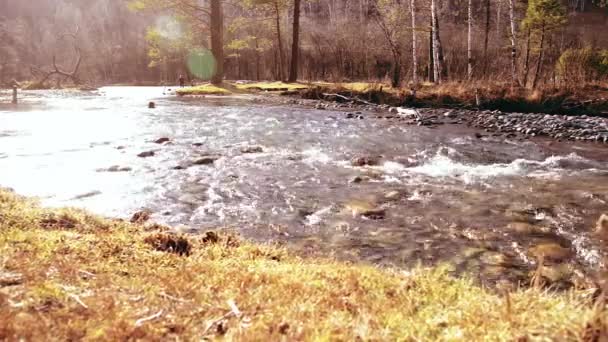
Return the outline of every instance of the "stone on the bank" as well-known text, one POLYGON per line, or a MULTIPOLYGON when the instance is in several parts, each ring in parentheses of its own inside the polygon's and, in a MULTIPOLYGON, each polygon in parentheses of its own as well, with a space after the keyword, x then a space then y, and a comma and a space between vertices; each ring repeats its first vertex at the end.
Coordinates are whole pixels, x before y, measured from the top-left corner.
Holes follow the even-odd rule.
POLYGON ((608 239, 608 214, 603 214, 599 219, 597 222, 595 232, 598 236, 604 239, 608 239))

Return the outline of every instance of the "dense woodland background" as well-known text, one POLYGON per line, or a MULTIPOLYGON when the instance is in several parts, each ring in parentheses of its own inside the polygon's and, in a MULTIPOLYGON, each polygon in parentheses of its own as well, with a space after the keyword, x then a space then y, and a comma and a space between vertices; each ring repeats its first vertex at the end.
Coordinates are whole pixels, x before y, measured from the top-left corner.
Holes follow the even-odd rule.
POLYGON ((425 81, 487 81, 531 87, 546 86, 567 87, 606 80, 608 76, 608 11, 600 0, 250 0, 38 0, 34 1, 0 0, 0 84, 9 85, 12 81, 38 80, 101 84, 122 83, 138 84, 174 82, 181 73, 195 79, 188 66, 188 59, 210 49, 223 63, 224 79, 283 80, 297 76, 298 80, 357 81, 383 81, 402 86, 425 81), (213 47, 212 32, 219 41, 213 47))

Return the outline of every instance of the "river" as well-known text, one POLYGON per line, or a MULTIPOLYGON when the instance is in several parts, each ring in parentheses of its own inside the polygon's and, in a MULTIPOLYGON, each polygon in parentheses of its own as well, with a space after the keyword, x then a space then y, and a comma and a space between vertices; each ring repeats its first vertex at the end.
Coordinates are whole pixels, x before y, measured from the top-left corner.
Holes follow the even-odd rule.
POLYGON ((226 227, 255 240, 281 242, 304 254, 325 255, 398 267, 451 262, 457 271, 474 273, 491 280, 506 279, 524 282, 535 267, 534 248, 544 244, 556 244, 572 253, 555 264, 568 265, 569 270, 591 273, 606 267, 608 248, 590 233, 600 215, 608 210, 608 149, 605 145, 528 140, 485 134, 480 139, 477 131, 463 126, 447 125, 433 128, 409 126, 363 113, 363 119, 348 119, 343 111, 313 109, 249 96, 184 99, 162 93, 167 89, 155 87, 107 87, 94 92, 60 91, 24 91, 20 107, 0 106, 0 184, 24 195, 39 197, 44 205, 82 207, 99 214, 126 218, 144 208, 151 210, 155 221, 192 231, 226 227), (351 160, 362 157, 380 160, 376 165, 354 166, 351 160), (213 164, 189 165, 205 156, 215 156, 213 164), (163 145, 153 142, 164 136, 171 140, 163 145), (142 158, 137 154, 154 150, 154 156, 142 158), (148 109, 148 101, 155 101, 156 109, 148 109), (114 165, 124 172, 107 172, 114 165))

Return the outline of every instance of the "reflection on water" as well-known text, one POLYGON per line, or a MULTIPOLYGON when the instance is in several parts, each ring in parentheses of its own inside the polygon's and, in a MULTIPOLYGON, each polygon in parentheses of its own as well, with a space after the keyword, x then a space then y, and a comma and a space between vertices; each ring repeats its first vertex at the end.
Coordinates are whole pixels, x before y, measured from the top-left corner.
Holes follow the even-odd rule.
POLYGON ((182 100, 162 95, 168 89, 112 87, 89 93, 48 91, 26 93, 23 101, 28 111, 0 108, 0 183, 23 194, 40 196, 46 205, 85 207, 101 214, 126 217, 142 207, 154 210, 156 220, 176 226, 187 225, 193 228, 231 227, 254 239, 284 241, 305 252, 331 254, 385 264, 404 265, 452 260, 467 270, 500 273, 502 268, 510 268, 510 274, 526 273, 532 265, 530 247, 553 242, 575 251, 569 262, 591 271, 605 265, 606 249, 589 233, 600 213, 608 211, 608 152, 602 145, 570 145, 537 141, 520 141, 497 136, 477 138, 472 130, 456 126, 433 128, 404 126, 392 121, 374 119, 350 120, 341 112, 312 110, 285 106, 256 104, 250 99, 214 98, 182 100), (352 166, 351 159, 362 156, 380 160, 377 165, 352 166), (180 168, 209 155, 220 157, 213 163, 180 168), (154 157, 138 158, 139 152, 154 151, 154 157), (170 137, 170 143, 154 144, 159 137, 170 137), (146 108, 149 100, 157 101, 157 109, 146 108))

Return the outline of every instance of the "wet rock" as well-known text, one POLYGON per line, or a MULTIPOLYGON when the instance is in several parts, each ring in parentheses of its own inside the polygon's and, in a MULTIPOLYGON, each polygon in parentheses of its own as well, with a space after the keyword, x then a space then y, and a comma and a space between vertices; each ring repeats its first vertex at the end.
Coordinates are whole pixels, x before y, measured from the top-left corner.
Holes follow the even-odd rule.
POLYGON ((210 165, 215 163, 219 158, 219 156, 204 156, 192 162, 192 165, 210 165))
POLYGON ((101 172, 127 172, 132 171, 132 168, 130 167, 123 167, 116 165, 115 165, 105 169, 99 169, 96 171, 101 172))
POLYGON ((133 214, 130 220, 131 223, 141 224, 146 222, 149 220, 151 216, 151 212, 148 210, 142 210, 133 214))
POLYGON ((249 146, 241 149, 241 153, 247 154, 262 153, 264 152, 264 149, 260 146, 249 146))
POLYGON ((349 183, 356 184, 363 183, 361 182, 369 181, 370 179, 369 177, 365 176, 356 176, 349 180, 349 183))
POLYGON ((141 158, 146 158, 155 156, 155 151, 146 151, 138 154, 137 156, 141 158))
POLYGON ((358 167, 369 166, 373 166, 378 165, 380 161, 380 157, 368 156, 364 156, 360 157, 356 157, 351 160, 351 165, 358 167))
POLYGON ((88 198, 96 196, 101 194, 101 191, 92 191, 90 192, 84 193, 71 198, 71 200, 79 200, 88 198))
POLYGON ((197 142, 199 143, 193 143, 192 146, 196 147, 200 147, 204 146, 204 143, 203 143, 197 142))
POLYGON ((536 226, 526 222, 512 222, 507 226, 507 230, 509 230, 515 233, 525 235, 546 235, 551 233, 551 229, 547 227, 536 226))
POLYGON ((529 254, 533 256, 538 260, 542 259, 557 262, 562 261, 572 256, 572 252, 569 248, 563 247, 559 244, 552 242, 542 243, 533 247, 529 248, 529 254))
POLYGON ((603 213, 597 222, 595 232, 596 236, 597 235, 603 239, 608 240, 608 214, 604 214, 603 213))
POLYGON ((153 101, 149 102, 148 107, 148 108, 152 109, 156 108, 156 106, 155 102, 151 102, 153 101))
POLYGON ((158 139, 153 142, 157 144, 162 144, 167 143, 171 141, 171 139, 167 137, 162 137, 158 139))
POLYGON ((403 196, 402 192, 394 190, 395 191, 390 191, 384 194, 384 199, 390 201, 394 201, 398 200, 403 197, 403 196))
POLYGON ((354 217, 358 216, 376 220, 384 219, 386 215, 386 211, 382 208, 375 206, 373 203, 364 201, 355 200, 350 202, 345 205, 345 209, 352 214, 353 218, 354 217))

